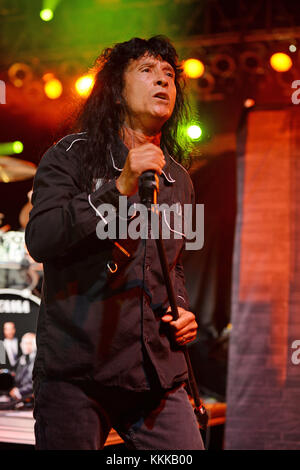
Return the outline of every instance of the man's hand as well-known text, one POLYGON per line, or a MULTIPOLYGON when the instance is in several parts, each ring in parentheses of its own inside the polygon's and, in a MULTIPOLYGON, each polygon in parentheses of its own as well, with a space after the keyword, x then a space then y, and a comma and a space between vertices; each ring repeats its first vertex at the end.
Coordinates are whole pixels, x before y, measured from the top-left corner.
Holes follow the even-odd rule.
POLYGON ((172 315, 167 313, 171 311, 171 307, 168 307, 167 312, 161 319, 164 323, 169 323, 173 330, 175 341, 181 346, 182 346, 196 339, 198 325, 195 319, 195 315, 191 312, 186 310, 181 307, 178 307, 179 318, 174 322, 172 315))
POLYGON ((166 162, 162 150, 157 146, 151 143, 147 143, 135 148, 131 149, 128 154, 121 174, 116 181, 116 185, 120 193, 129 197, 137 192, 138 188, 138 179, 143 172, 149 170, 153 170, 161 174, 163 168, 166 162))

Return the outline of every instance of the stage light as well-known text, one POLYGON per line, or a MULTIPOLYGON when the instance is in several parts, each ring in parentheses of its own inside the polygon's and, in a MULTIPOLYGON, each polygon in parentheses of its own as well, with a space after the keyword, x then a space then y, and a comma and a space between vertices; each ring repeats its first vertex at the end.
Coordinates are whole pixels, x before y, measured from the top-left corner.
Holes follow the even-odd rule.
POLYGON ((10 80, 13 85, 17 87, 21 87, 25 84, 30 82, 32 80, 33 76, 32 70, 30 66, 24 63, 15 63, 9 67, 8 71, 8 75, 10 80))
POLYGON ((77 92, 80 96, 84 97, 88 96, 91 91, 92 87, 94 83, 94 79, 92 75, 85 75, 80 77, 76 80, 75 87, 75 88, 77 92))
POLYGON ((270 63, 273 69, 278 72, 285 72, 289 70, 292 66, 293 64, 292 60, 288 54, 278 52, 273 54, 270 59, 270 63))
POLYGON ((185 60, 183 66, 185 74, 190 78, 200 78, 204 73, 205 67, 203 63, 200 60, 191 58, 192 59, 185 60))
POLYGON ((14 141, 16 142, 13 142, 13 149, 14 153, 18 154, 23 152, 23 146, 22 142, 18 141, 14 141))
POLYGON ((42 76, 44 77, 42 77, 45 82, 49 81, 49 80, 54 78, 54 74, 50 72, 46 73, 42 76))
POLYGON ((198 140, 200 139, 202 135, 202 131, 201 127, 197 124, 193 124, 189 126, 188 125, 187 131, 187 135, 188 135, 190 139, 194 140, 198 140))
POLYGON ((289 49, 289 51, 293 53, 297 51, 297 48, 295 44, 290 44, 289 49))
POLYGON ((62 83, 57 79, 55 78, 51 78, 45 83, 44 88, 45 93, 49 99, 56 99, 60 97, 62 93, 63 89, 62 83))
POLYGON ((258 73, 263 70, 263 63, 261 57, 258 53, 257 51, 253 51, 249 50, 250 51, 245 51, 240 54, 240 56, 239 60, 242 68, 247 72, 253 74, 258 73))
POLYGON ((55 10, 60 2, 60 0, 43 0, 42 3, 42 8, 40 12, 40 18, 44 21, 49 21, 53 19, 55 10))
POLYGON ((201 96, 208 95, 214 90, 215 86, 215 80, 214 76, 210 73, 206 72, 203 76, 198 79, 197 84, 198 89, 201 96))
POLYGON ((37 79, 38 80, 32 80, 29 84, 24 86, 24 98, 26 102, 34 104, 35 106, 44 101, 45 97, 45 93, 43 84, 41 80, 37 79))
POLYGON ((40 17, 42 20, 47 22, 48 21, 52 20, 54 15, 53 11, 49 8, 45 8, 40 11, 40 17))
POLYGON ((236 66, 236 65, 235 61, 232 56, 226 53, 219 53, 221 54, 216 54, 211 61, 211 70, 214 74, 219 76, 226 77, 231 76, 235 72, 236 66))
POLYGON ((9 155, 22 153, 23 149, 23 145, 22 142, 18 141, 16 141, 12 142, 0 143, 0 154, 3 155, 9 155))
POLYGON ((244 107, 246 108, 250 108, 254 106, 255 104, 255 100, 251 98, 247 98, 244 102, 244 107))

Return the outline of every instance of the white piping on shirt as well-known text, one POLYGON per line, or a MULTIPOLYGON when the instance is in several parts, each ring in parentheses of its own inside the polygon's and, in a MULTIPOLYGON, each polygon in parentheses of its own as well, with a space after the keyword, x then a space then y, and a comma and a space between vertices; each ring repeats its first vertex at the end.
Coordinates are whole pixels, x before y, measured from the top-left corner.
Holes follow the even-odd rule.
POLYGON ((182 214, 182 207, 179 201, 178 203, 177 201, 176 206, 176 211, 179 216, 183 215, 182 214))
POLYGON ((175 182, 176 180, 171 177, 170 172, 169 175, 169 179, 163 170, 162 171, 162 172, 169 183, 170 182, 175 182))
POLYGON ((185 237, 186 239, 186 235, 183 233, 177 231, 171 228, 166 219, 166 212, 167 211, 163 210, 164 215, 164 219, 166 224, 169 229, 170 230, 175 233, 179 234, 185 237))
POLYGON ((114 169, 116 169, 118 171, 122 171, 123 169, 122 167, 121 169, 115 166, 115 164, 111 150, 110 151, 110 157, 111 155, 112 162, 114 169))
MULTIPOLYGON (((73 135, 75 136, 83 134, 85 134, 88 132, 84 131, 86 132, 82 132, 71 134, 69 134, 63 137, 58 141, 55 144, 56 147, 60 142, 69 137, 73 135)), ((85 140, 87 140, 86 138, 85 140)))
POLYGON ((67 147, 66 152, 69 151, 75 142, 83 140, 88 140, 85 138, 80 138, 76 139, 73 141, 72 142, 68 148, 67 147))
POLYGON ((182 167, 184 166, 182 165, 178 162, 169 154, 168 154, 171 159, 178 165, 189 175, 188 170, 187 172, 186 168, 182 167))
POLYGON ((100 217, 103 221, 105 224, 109 224, 108 223, 104 217, 102 215, 92 203, 90 197, 92 195, 88 195, 88 201, 91 207, 94 209, 98 216, 100 216, 100 217))

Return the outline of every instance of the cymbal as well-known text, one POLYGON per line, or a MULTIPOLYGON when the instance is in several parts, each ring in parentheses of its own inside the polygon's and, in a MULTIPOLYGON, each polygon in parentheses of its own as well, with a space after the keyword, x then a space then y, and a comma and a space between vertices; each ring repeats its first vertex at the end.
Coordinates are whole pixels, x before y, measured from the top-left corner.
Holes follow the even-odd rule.
POLYGON ((36 165, 30 162, 16 158, 5 156, 0 156, 0 182, 9 183, 9 182, 20 181, 26 179, 32 178, 36 172, 36 165))

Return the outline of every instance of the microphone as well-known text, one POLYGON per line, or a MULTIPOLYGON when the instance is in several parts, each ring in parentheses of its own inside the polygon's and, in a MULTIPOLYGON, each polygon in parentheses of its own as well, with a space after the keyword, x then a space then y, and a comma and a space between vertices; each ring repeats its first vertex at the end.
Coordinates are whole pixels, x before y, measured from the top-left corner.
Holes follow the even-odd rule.
POLYGON ((159 179, 157 173, 153 170, 146 170, 140 175, 139 180, 139 195, 142 203, 149 209, 151 208, 151 204, 157 204, 157 194, 159 191, 159 179))

